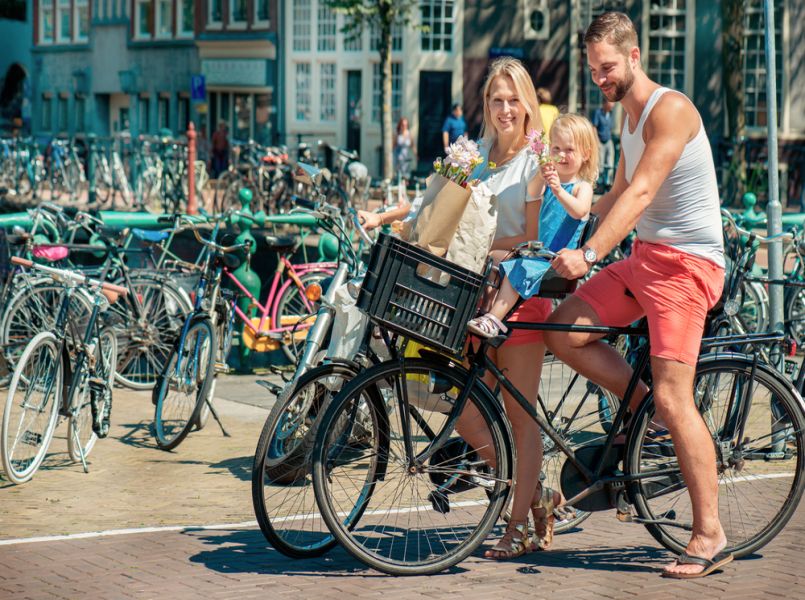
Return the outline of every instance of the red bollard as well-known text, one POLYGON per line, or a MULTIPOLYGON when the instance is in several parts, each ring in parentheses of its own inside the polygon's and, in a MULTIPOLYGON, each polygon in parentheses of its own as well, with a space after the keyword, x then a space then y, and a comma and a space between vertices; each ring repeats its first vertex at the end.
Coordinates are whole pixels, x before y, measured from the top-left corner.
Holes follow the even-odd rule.
POLYGON ((198 213, 195 185, 194 164, 196 157, 196 132, 192 120, 189 124, 187 133, 188 147, 188 165, 187 169, 188 177, 188 188, 187 213, 193 215, 198 213))

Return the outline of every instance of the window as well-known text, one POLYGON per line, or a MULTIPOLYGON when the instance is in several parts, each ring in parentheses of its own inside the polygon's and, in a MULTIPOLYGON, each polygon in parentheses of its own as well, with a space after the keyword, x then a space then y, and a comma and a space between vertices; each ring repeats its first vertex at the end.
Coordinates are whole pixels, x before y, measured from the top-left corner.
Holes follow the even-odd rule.
POLYGON ((177 102, 177 134, 187 130, 190 120, 190 99, 185 96, 179 96, 177 102))
POLYGON ((57 132, 66 132, 68 129, 68 98, 60 96, 58 98, 57 125, 57 132))
POLYGON ((428 28, 421 33, 421 49, 425 51, 452 51, 452 44, 454 21, 454 0, 420 0, 421 25, 428 28))
POLYGON ((269 145, 272 141, 272 130, 270 118, 271 112, 271 94, 257 94, 255 97, 255 129, 254 138, 260 145, 269 145))
POLYGON ((229 18, 229 26, 238 27, 245 27, 248 19, 248 0, 229 0, 230 13, 229 18))
POLYGON ((318 30, 317 49, 320 51, 335 51, 336 47, 336 13, 328 7, 324 2, 320 2, 318 9, 318 30))
POLYGON ((40 7, 39 40, 40 44, 52 44, 54 41, 54 33, 55 29, 54 24, 54 7, 52 3, 48 2, 41 2, 40 7))
POLYGON ((47 131, 52 131, 52 98, 43 96, 42 100, 41 117, 41 126, 42 130, 47 131))
POLYGON ((309 51, 311 48, 311 23, 312 17, 311 4, 311 0, 293 0, 293 40, 292 45, 294 51, 309 51))
POLYGON ((253 96, 249 94, 235 94, 234 98, 235 120, 235 126, 233 130, 234 139, 239 140, 246 140, 251 139, 251 130, 253 107, 253 96))
POLYGON ((134 37, 138 39, 150 38, 152 30, 152 12, 151 10, 152 0, 135 0, 135 15, 134 37))
MULTIPOLYGON (((766 62, 764 3, 760 0, 750 0, 745 9, 743 61, 746 121, 746 127, 767 127, 766 62)), ((781 32, 783 21, 783 0, 774 0, 775 20, 776 66, 777 70, 776 77, 777 93, 778 123, 780 123, 781 111, 785 103, 783 81, 783 42, 781 32)))
POLYGON ((222 5, 223 0, 208 0, 208 11, 207 26, 213 28, 220 28, 221 26, 223 14, 222 5))
POLYGON ((89 0, 74 0, 75 41, 87 41, 89 32, 89 0))
POLYGON ((170 103, 169 98, 164 97, 160 96, 158 100, 158 128, 170 128, 170 103))
MULTIPOLYGON (((391 99, 392 121, 397 123, 401 114, 402 86, 402 74, 401 63, 397 62, 392 62, 392 95, 391 99)), ((381 69, 379 63, 373 63, 373 91, 372 118, 373 122, 380 123, 381 117, 381 100, 382 96, 381 85, 381 69)))
POLYGON ((296 63, 296 120, 301 121, 309 121, 311 118, 311 65, 308 63, 296 63))
POLYGON ((254 24, 258 26, 268 26, 270 21, 269 0, 254 0, 254 24))
POLYGON ((74 109, 75 113, 75 130, 80 133, 86 132, 86 97, 77 95, 75 97, 74 109))
POLYGON ((194 24, 195 13, 194 8, 195 0, 178 0, 179 10, 179 16, 177 24, 178 35, 182 37, 192 37, 195 29, 194 24))
POLYGON ((649 10, 648 53, 648 72, 650 77, 662 85, 685 92, 686 32, 686 0, 652 0, 649 10))
POLYGON ((150 131, 150 103, 149 98, 139 98, 139 114, 138 131, 141 133, 150 131))
POLYGON ((358 52, 362 51, 363 45, 362 41, 363 35, 362 31, 355 36, 351 38, 347 36, 352 34, 344 34, 344 50, 350 52, 358 52))
POLYGON ((156 22, 155 37, 163 39, 172 37, 173 15, 173 0, 156 0, 156 22))
POLYGON ((57 17, 56 21, 57 25, 57 35, 56 37, 58 42, 68 42, 72 40, 71 21, 71 0, 57 0, 57 17))
POLYGON ((336 120, 336 63, 324 63, 320 65, 321 72, 320 75, 321 97, 320 120, 329 122, 336 120))
MULTIPOLYGON (((396 52, 402 50, 403 42, 403 25, 396 23, 392 27, 392 51, 396 52)), ((380 42, 380 31, 378 27, 372 25, 371 29, 370 40, 370 47, 373 52, 379 50, 380 42)))

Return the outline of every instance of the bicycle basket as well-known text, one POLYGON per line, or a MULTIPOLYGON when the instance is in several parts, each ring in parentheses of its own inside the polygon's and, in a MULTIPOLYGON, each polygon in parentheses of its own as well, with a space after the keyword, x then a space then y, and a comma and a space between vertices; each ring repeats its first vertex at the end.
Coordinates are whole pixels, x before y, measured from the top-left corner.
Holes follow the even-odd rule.
POLYGON ((393 331, 437 349, 456 355, 461 354, 467 334, 467 322, 474 314, 485 280, 484 275, 470 271, 432 254, 421 248, 386 234, 380 234, 370 257, 366 274, 356 305, 378 323, 393 331))

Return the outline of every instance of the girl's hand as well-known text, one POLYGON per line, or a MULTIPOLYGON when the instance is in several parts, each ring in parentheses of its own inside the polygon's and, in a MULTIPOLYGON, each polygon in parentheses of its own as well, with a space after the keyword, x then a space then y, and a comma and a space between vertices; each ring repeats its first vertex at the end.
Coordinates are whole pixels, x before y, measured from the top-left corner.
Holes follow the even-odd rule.
POLYGON ((551 189, 555 194, 560 187, 561 187, 561 183, 558 174, 554 165, 552 164, 543 165, 541 169, 542 175, 546 183, 551 189))

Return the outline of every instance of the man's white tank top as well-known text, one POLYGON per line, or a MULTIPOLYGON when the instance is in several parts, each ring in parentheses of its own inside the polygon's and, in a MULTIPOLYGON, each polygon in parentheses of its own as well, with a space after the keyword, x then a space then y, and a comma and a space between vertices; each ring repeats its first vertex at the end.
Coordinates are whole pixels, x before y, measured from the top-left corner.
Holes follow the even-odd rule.
MULTIPOLYGON (((717 181, 711 149, 702 121, 696 137, 687 143, 679 159, 636 225, 638 240, 671 246, 685 252, 705 258, 723 267, 725 263, 723 253, 723 237, 717 181)), ((628 115, 624 122, 621 138, 621 144, 627 182, 631 182, 636 168, 644 152, 643 128, 649 114, 662 95, 673 90, 661 87, 654 91, 647 103, 633 132, 629 132, 628 115)))

